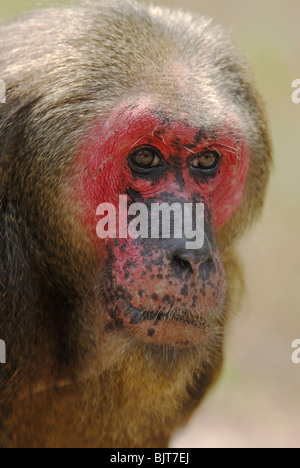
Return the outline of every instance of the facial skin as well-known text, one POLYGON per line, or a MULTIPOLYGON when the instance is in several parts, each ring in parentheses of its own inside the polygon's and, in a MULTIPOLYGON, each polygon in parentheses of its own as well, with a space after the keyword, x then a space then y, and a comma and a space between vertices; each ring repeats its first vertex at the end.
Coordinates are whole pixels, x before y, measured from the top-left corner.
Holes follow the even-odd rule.
POLYGON ((204 344, 211 338, 212 328, 222 324, 226 286, 226 277, 215 233, 235 211, 241 201, 249 163, 249 155, 242 133, 228 125, 205 132, 192 126, 185 115, 175 116, 161 109, 154 99, 142 98, 136 103, 125 102, 112 112, 104 122, 95 122, 89 135, 76 160, 75 183, 74 192, 78 202, 82 205, 82 217, 80 221, 84 230, 88 231, 95 250, 95 255, 106 259, 106 275, 101 298, 105 303, 106 315, 105 329, 107 333, 116 330, 145 343, 183 348, 204 344), (118 209, 118 195, 127 195, 129 205, 140 202, 151 208, 151 203, 205 203, 205 241, 201 250, 185 249, 186 239, 98 239, 96 235, 96 210, 99 203, 111 203, 118 209))

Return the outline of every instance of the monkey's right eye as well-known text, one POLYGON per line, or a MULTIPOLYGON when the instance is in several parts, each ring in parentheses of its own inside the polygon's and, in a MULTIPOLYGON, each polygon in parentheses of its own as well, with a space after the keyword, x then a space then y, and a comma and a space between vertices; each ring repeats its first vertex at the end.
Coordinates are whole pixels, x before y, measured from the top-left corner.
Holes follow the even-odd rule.
POLYGON ((129 155, 129 164, 133 170, 137 171, 142 172, 148 171, 150 169, 162 166, 163 162, 162 157, 160 153, 156 148, 149 146, 144 146, 137 149, 129 155))
POLYGON ((218 151, 214 150, 205 150, 202 152, 193 159, 191 166, 204 174, 215 174, 219 166, 221 158, 223 157, 221 155, 218 151))

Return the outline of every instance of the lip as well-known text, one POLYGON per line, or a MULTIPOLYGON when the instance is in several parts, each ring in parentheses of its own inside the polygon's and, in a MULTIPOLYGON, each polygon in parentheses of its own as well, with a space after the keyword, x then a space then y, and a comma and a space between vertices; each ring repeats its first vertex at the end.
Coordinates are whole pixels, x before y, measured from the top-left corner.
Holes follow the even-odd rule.
POLYGON ((193 347, 206 342, 210 332, 210 328, 206 320, 195 315, 195 311, 191 311, 169 314, 165 312, 158 313, 149 311, 145 312, 133 308, 128 312, 122 315, 125 330, 132 336, 145 343, 160 345, 166 345, 175 346, 179 348, 184 348, 193 347))

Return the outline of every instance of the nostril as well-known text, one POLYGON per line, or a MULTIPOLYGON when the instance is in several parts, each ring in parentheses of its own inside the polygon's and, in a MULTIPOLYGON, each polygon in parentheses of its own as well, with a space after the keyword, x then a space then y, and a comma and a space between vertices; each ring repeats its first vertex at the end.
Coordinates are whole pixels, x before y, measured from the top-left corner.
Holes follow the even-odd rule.
POLYGON ((213 260, 212 256, 204 249, 200 250, 188 250, 179 248, 171 252, 170 259, 171 267, 176 271, 181 272, 188 272, 194 274, 198 273, 200 268, 205 266, 209 268, 209 266, 213 260))
POLYGON ((178 255, 174 255, 171 261, 171 265, 174 269, 178 269, 190 272, 191 273, 193 273, 193 269, 190 262, 187 260, 183 258, 178 255))

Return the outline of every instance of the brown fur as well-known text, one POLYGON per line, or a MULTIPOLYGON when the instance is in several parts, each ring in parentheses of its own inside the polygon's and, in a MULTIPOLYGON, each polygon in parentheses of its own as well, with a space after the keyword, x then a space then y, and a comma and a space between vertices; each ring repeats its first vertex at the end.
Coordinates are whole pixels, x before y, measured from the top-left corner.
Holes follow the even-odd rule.
POLYGON ((1 77, 7 85, 7 105, 0 105, 0 338, 6 340, 8 364, 0 366, 0 444, 4 447, 166 447, 174 430, 186 422, 218 375, 222 365, 224 329, 230 315, 240 302, 243 286, 242 272, 235 254, 236 241, 260 214, 269 175, 271 152, 263 106, 243 59, 222 30, 205 19, 183 13, 147 7, 128 1, 84 2, 78 7, 36 12, 18 21, 0 28, 1 77), (94 307, 95 287, 93 281, 98 268, 88 240, 74 224, 74 218, 65 205, 70 179, 70 167, 79 142, 83 139, 95 115, 104 115, 118 104, 120 98, 136 91, 159 95, 161 105, 180 113, 188 110, 191 122, 198 126, 212 125, 220 117, 234 113, 244 126, 251 157, 243 201, 236 212, 216 235, 227 277, 226 319, 220 325, 211 349, 175 350, 157 350, 141 346, 117 332, 99 337, 93 326, 98 317, 94 307), (213 106, 209 98, 212 89, 219 96, 213 106))

